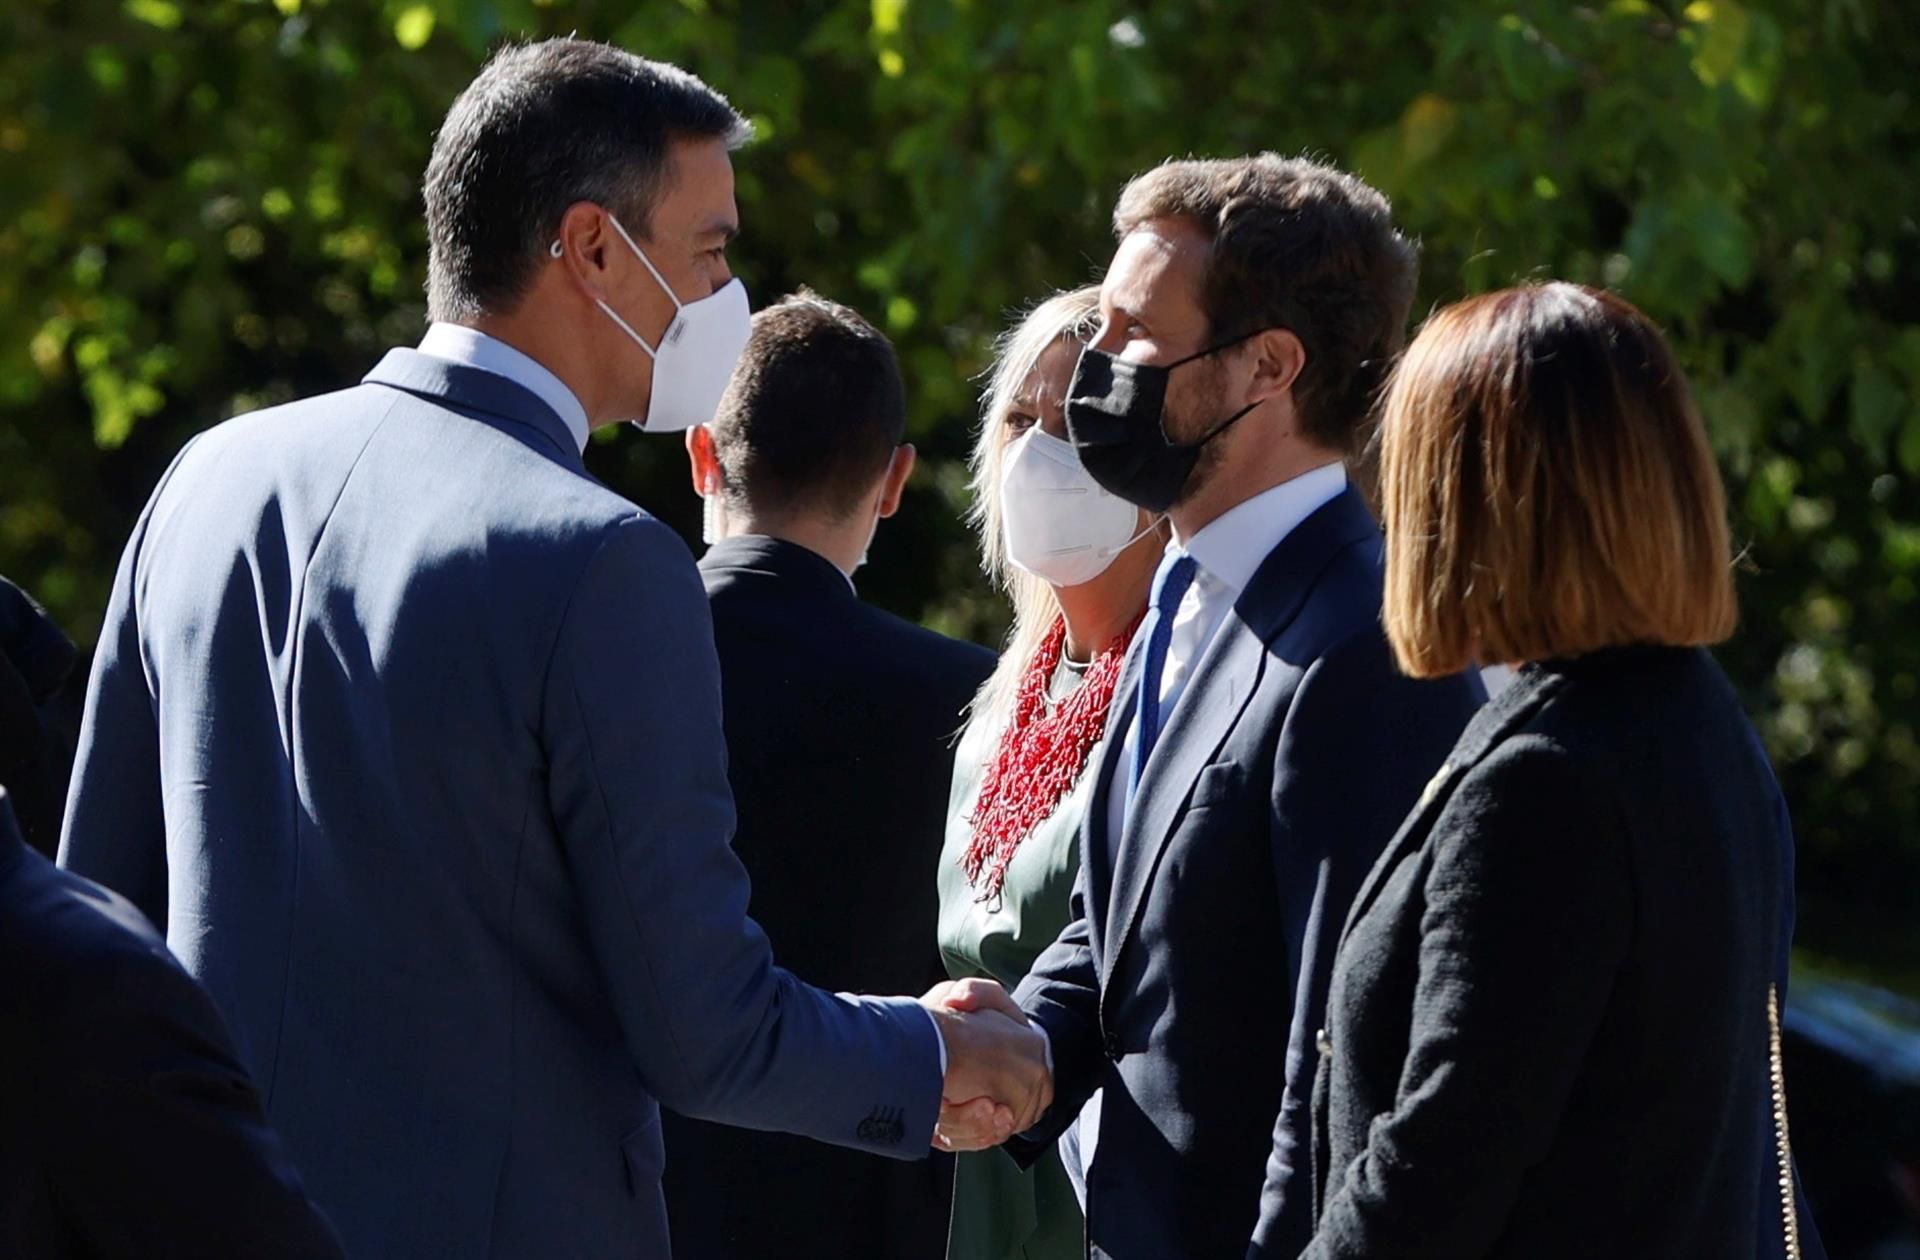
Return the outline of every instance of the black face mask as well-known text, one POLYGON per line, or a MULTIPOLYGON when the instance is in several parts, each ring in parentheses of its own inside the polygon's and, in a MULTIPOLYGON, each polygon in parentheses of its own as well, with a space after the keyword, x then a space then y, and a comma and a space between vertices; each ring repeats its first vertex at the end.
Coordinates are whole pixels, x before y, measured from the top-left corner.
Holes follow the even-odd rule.
POLYGON ((1140 364, 1091 347, 1082 350, 1067 395, 1064 411, 1070 438, 1087 473, 1107 491, 1152 513, 1164 513, 1179 499, 1205 446, 1259 404, 1251 403, 1218 423, 1194 443, 1176 443, 1168 438, 1162 422, 1166 391, 1172 370, 1237 344, 1253 334, 1246 334, 1167 364, 1140 364))

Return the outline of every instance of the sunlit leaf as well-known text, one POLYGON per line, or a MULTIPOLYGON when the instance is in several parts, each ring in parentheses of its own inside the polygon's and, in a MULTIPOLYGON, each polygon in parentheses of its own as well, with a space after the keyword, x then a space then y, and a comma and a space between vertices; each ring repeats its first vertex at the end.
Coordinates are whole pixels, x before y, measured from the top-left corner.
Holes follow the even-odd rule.
POLYGON ((402 48, 412 51, 422 48, 432 36, 436 23, 436 14, 429 4, 413 4, 402 10, 395 20, 393 28, 395 39, 402 48))
POLYGON ((1745 7, 1736 0, 1700 0, 1686 9, 1686 16, 1701 26, 1702 32, 1697 52, 1692 60, 1693 69, 1703 83, 1712 86, 1722 83, 1735 73, 1746 45, 1750 20, 1745 7))
POLYGON ((895 35, 900 31, 908 0, 871 0, 871 23, 874 34, 882 37, 895 35))
POLYGON ((125 12, 135 20, 160 29, 170 31, 179 27, 182 21, 182 12, 178 5, 167 0, 125 0, 125 12))

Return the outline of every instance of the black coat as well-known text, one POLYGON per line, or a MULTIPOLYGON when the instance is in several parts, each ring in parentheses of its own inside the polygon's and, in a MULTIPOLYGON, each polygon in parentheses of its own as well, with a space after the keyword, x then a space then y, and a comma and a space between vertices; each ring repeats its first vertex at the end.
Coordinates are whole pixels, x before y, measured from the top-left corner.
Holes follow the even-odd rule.
MULTIPOLYGON (((750 913, 770 937, 776 962, 808 981, 836 991, 918 994, 945 977, 937 955, 935 869, 942 843, 954 744, 965 706, 996 663, 990 651, 921 628, 859 601, 843 574, 821 556, 795 544, 753 535, 722 541, 700 563, 710 600, 721 672, 725 732, 738 821, 734 847, 753 880, 750 913)), ((676 1260, 765 1257, 939 1256, 944 1250, 952 1172, 945 1157, 907 1164, 788 1136, 723 1127, 666 1115, 666 1192, 676 1260)))
POLYGON ((1704 650, 1637 647, 1530 667, 1470 727, 1363 887, 1348 921, 1336 965, 1314 1115, 1318 1223, 1310 1260, 1583 1256, 1748 1260, 1777 1250, 1780 1207, 1773 1138, 1768 1002, 1790 913, 1790 841, 1770 771, 1729 684, 1704 650))
POLYGON ((1344 909, 1380 851, 1484 696, 1475 679, 1412 682, 1394 669, 1380 624, 1382 539, 1360 496, 1350 489, 1299 524, 1268 556, 1206 647, 1148 762, 1117 845, 1109 845, 1107 795, 1123 764, 1144 637, 1139 635, 1116 694, 1085 831, 1074 921, 1037 962, 1015 996, 1050 1037, 1056 1075, 1053 1107, 1007 1149, 1027 1161, 1074 1120, 1095 1088, 1104 1090, 1095 1157, 1088 1177, 1088 1243, 1093 1254, 1132 1260, 1210 1260, 1249 1253, 1291 1259, 1310 1229, 1305 1147, 1313 1052, 1344 909))
POLYGON ((129 902, 79 877, 57 869, 21 841, 5 792, 0 794, 0 1078, 10 1085, 0 1097, 0 1255, 21 1260, 256 1256, 306 1260, 341 1255, 330 1226, 307 1199, 212 1003, 129 902))

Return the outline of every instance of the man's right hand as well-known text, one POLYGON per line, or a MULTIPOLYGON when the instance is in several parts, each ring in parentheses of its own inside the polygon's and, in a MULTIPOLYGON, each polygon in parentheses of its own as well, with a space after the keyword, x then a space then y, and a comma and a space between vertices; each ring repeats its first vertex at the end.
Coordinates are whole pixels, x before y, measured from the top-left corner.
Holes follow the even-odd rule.
POLYGON ((1036 1124, 1052 1101, 1052 1082, 1046 1059, 1046 1042, 1001 987, 990 981, 968 980, 938 985, 920 1000, 933 1015, 947 1047, 948 1065, 943 1088, 943 1106, 933 1145, 944 1150, 976 1150, 994 1146, 1036 1124))

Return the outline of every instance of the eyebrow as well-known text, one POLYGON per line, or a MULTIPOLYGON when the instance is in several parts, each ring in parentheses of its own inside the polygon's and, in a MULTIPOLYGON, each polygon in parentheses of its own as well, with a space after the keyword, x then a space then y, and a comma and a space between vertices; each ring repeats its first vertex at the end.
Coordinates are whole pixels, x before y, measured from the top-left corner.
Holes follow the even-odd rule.
POLYGON ((723 244, 732 242, 739 234, 739 226, 736 220, 726 218, 716 218, 711 220, 695 234, 700 240, 718 236, 723 244))

